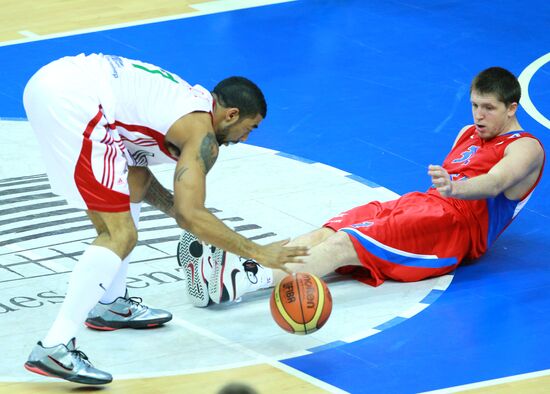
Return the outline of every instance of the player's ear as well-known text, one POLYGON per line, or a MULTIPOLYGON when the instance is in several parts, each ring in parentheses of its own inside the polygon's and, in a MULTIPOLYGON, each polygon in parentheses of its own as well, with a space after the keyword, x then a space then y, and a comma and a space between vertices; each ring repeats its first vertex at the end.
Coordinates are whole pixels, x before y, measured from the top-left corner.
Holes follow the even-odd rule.
POLYGON ((240 111, 239 108, 233 107, 227 109, 225 115, 225 120, 228 122, 233 123, 239 120, 240 111))
POLYGON ((508 109, 507 107, 508 116, 512 117, 513 116, 515 115, 518 108, 518 103, 516 102, 512 102, 514 103, 509 104, 508 109))

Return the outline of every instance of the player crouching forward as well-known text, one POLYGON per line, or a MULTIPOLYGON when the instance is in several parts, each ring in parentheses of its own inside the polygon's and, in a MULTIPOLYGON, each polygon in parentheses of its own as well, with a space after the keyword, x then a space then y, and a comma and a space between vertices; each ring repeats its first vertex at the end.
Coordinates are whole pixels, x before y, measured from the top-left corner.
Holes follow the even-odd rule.
MULTIPOLYGON (((322 276, 334 271, 351 274, 356 278, 376 287, 388 279, 407 282, 443 275, 453 270, 465 259, 475 259, 484 254, 525 205, 541 178, 545 155, 540 141, 522 129, 516 117, 516 112, 521 94, 521 88, 515 76, 505 69, 493 67, 479 73, 471 83, 470 95, 474 124, 463 127, 442 165, 429 165, 428 172, 433 186, 425 192, 409 193, 395 200, 384 202, 375 201, 352 209, 331 219, 321 228, 291 241, 288 246, 305 246, 310 248, 309 256, 303 258, 305 264, 288 264, 287 268, 292 272, 303 271, 322 276)), ((191 260, 183 241, 180 245, 180 262, 193 277, 189 284, 189 296, 196 306, 207 306, 210 299, 215 302, 232 301, 249 291, 271 286, 285 275, 284 271, 263 267, 252 260, 241 259, 219 250, 205 250, 213 256, 201 255, 191 260)), ((190 239, 191 235, 183 233, 182 239, 190 239)))
POLYGON ((86 248, 72 270, 66 295, 56 318, 44 338, 35 345, 25 365, 30 372, 86 384, 104 384, 112 381, 112 375, 93 366, 86 355, 76 348, 75 336, 82 326, 108 331, 121 328, 147 328, 164 324, 173 317, 169 312, 144 306, 139 297, 128 297, 126 281, 131 252, 137 244, 140 207, 144 201, 175 219, 178 225, 204 239, 234 253, 256 259, 267 266, 278 267, 290 262, 298 262, 308 249, 285 247, 285 241, 264 245, 258 245, 230 229, 204 206, 206 194, 206 175, 215 163, 221 146, 245 141, 266 117, 267 103, 259 87, 245 77, 229 77, 219 82, 211 92, 199 85, 191 85, 177 75, 151 64, 118 56, 98 54, 82 55, 57 60, 41 68, 27 83, 23 97, 26 113, 45 157, 44 165, 54 193, 64 198, 71 207, 85 210, 98 235, 86 248), (148 167, 164 163, 174 163, 173 194, 158 181, 148 167))

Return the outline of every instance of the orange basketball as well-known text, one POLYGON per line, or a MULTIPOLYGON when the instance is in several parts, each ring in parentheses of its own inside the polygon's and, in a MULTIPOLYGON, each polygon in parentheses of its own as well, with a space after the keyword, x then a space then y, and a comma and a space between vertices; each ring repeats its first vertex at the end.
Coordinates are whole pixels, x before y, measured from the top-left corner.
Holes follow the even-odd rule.
POLYGON ((306 273, 297 273, 287 276, 280 281, 275 287, 270 300, 270 305, 271 313, 276 323, 285 330, 291 333, 303 335, 313 333, 319 329, 325 324, 329 317, 332 309, 332 299, 328 287, 324 281, 312 274, 306 273))

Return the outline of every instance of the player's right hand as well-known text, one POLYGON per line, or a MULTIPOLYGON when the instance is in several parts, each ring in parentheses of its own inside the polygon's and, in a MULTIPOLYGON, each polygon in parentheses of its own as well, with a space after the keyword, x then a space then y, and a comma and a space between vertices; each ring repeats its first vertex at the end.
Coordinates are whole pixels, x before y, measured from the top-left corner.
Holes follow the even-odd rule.
POLYGON ((309 248, 304 246, 289 247, 285 246, 289 242, 289 238, 285 240, 274 242, 260 247, 260 252, 256 259, 261 264, 269 268, 282 270, 288 273, 293 273, 284 265, 288 263, 306 263, 301 257, 309 255, 309 248))
POLYGON ((453 191, 452 182, 448 173, 442 166, 438 165, 432 165, 430 164, 428 168, 428 175, 431 177, 433 186, 437 189, 440 194, 445 197, 452 197, 453 191))

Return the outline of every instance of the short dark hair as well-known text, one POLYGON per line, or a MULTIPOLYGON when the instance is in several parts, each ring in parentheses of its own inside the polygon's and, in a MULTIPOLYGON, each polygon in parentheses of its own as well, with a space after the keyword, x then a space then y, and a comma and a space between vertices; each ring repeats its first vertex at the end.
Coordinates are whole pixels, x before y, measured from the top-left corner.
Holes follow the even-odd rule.
POLYGON ((499 67, 491 67, 480 72, 473 80, 470 89, 470 93, 474 90, 482 94, 493 94, 502 102, 507 106, 514 102, 519 103, 521 96, 521 87, 515 75, 503 68, 499 67))
POLYGON ((216 96, 219 103, 226 108, 234 107, 239 109, 240 116, 244 118, 249 117, 253 117, 259 114, 265 119, 267 111, 267 106, 265 98, 262 92, 258 86, 247 78, 237 76, 233 76, 223 80, 216 85, 213 92, 216 96))

